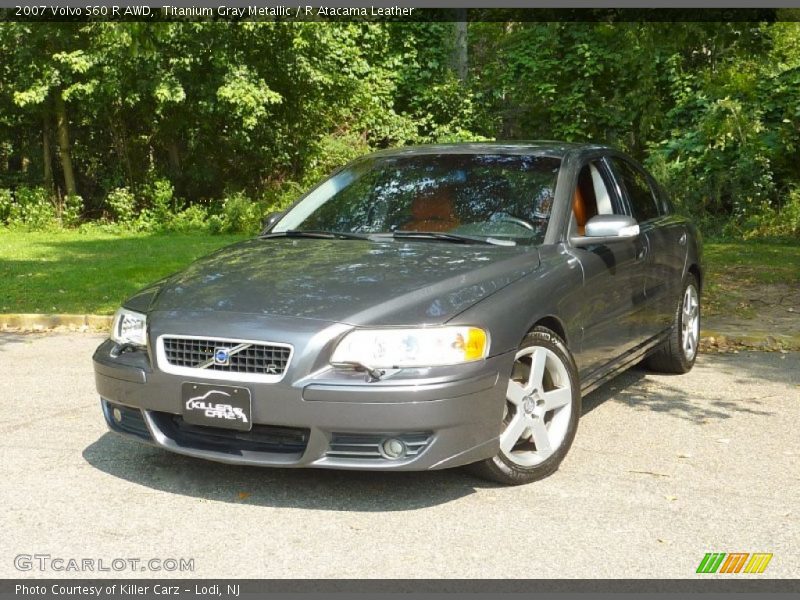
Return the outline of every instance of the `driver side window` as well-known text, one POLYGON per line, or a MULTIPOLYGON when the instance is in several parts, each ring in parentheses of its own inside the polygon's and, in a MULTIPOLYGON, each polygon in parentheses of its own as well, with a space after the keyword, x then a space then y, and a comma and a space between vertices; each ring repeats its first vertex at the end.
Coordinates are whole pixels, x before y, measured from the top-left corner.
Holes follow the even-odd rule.
POLYGON ((600 161, 594 161, 587 164, 580 170, 573 198, 572 209, 573 230, 580 236, 585 236, 585 227, 588 220, 597 215, 625 214, 615 195, 611 193, 612 188, 608 183, 607 172, 600 161))

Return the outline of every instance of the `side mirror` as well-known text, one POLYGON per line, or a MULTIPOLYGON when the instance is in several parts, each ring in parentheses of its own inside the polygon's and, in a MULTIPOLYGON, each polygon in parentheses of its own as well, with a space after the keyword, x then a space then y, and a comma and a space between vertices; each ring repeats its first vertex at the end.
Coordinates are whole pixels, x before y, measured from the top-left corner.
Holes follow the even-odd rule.
POLYGON ((284 215, 284 211, 275 211, 268 214, 264 219, 261 234, 268 233, 272 228, 284 215))
POLYGON ((622 215, 597 215, 588 220, 585 227, 585 235, 570 238, 572 245, 577 247, 611 243, 617 241, 634 239, 640 235, 640 229, 638 223, 633 217, 622 215))

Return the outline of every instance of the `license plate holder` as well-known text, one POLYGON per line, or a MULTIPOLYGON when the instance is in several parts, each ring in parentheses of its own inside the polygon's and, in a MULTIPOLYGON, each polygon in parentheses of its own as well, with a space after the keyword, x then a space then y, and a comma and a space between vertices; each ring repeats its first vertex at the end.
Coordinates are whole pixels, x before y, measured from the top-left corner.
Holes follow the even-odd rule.
POLYGON ((252 417, 251 394, 249 388, 241 387, 189 382, 185 382, 182 386, 182 398, 183 418, 186 423, 203 426, 244 431, 250 431, 252 427, 252 417))

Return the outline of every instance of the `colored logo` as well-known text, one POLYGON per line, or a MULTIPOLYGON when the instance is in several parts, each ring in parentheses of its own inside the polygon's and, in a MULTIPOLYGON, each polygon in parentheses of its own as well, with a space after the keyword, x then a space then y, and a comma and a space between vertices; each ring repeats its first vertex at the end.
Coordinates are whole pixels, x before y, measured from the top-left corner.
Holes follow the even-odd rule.
POLYGON ((753 574, 758 574, 763 573, 774 555, 770 553, 706 553, 704 557, 697 568, 696 573, 703 574, 736 574, 740 573, 753 574))
POLYGON ((214 364, 221 366, 228 366, 230 363, 230 359, 231 355, 229 349, 224 347, 219 347, 214 349, 214 364))

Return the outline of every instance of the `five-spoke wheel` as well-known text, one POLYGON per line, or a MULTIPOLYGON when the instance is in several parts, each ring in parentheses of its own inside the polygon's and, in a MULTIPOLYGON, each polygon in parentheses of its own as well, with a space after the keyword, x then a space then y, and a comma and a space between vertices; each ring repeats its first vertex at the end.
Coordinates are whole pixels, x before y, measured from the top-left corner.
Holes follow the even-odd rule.
POLYGON ((474 466, 480 475, 505 484, 521 484, 543 478, 556 470, 566 454, 574 437, 580 412, 580 394, 577 371, 575 364, 563 340, 554 332, 543 327, 537 327, 526 336, 515 355, 507 389, 497 455, 474 466))
POLYGON ((682 318, 681 339, 683 352, 687 360, 692 361, 695 357, 697 351, 699 338, 700 314, 699 298, 697 290, 693 284, 688 284, 685 289, 682 306, 682 318))
POLYGON ((701 308, 699 289, 699 283, 694 274, 689 273, 683 286, 681 295, 674 314, 672 328, 665 340, 646 360, 647 366, 658 371, 670 373, 686 373, 691 369, 697 356, 700 332, 701 308))
POLYGON ((572 388, 567 368, 558 356, 547 347, 534 345, 523 348, 517 352, 511 378, 507 390, 504 424, 505 428, 500 437, 500 449, 509 460, 522 466, 533 466, 541 463, 550 457, 564 441, 569 424, 572 402, 572 388))

